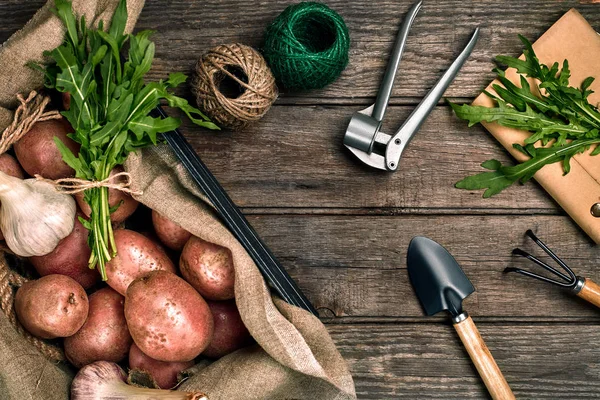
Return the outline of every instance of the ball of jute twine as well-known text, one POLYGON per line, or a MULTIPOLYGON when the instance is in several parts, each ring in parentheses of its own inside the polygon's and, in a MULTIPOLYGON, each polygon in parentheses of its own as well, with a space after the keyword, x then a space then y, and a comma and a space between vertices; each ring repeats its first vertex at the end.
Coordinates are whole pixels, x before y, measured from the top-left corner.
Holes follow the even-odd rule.
MULTIPOLYGON (((0 247, 0 307, 17 332, 21 335, 47 358, 53 361, 63 361, 65 357, 62 349, 32 335, 24 329, 17 319, 14 308, 14 299, 15 289, 23 285, 28 280, 10 268, 4 254, 10 252, 8 248, 0 247)), ((15 143, 28 133, 35 123, 49 120, 62 118, 58 111, 45 111, 46 106, 50 103, 50 98, 33 91, 25 98, 20 94, 16 96, 20 104, 15 111, 12 122, 2 133, 0 137, 0 154, 4 153, 15 143)))
POLYGON ((348 64, 350 41, 348 29, 342 17, 336 12, 324 4, 315 2, 302 2, 286 8, 271 24, 266 30, 263 54, 278 82, 286 90, 305 90, 322 88, 336 80, 348 64))
POLYGON ((196 73, 192 83, 192 90, 196 96, 198 106, 204 110, 207 115, 221 126, 236 129, 242 128, 251 122, 256 121, 263 117, 277 98, 278 92, 274 77, 262 55, 252 48, 241 44, 228 44, 218 46, 207 52, 198 62, 196 66, 196 73), (241 92, 238 97, 232 98, 221 92, 220 85, 224 79, 230 79, 238 85, 241 92), (237 69, 240 73, 236 74, 237 69))

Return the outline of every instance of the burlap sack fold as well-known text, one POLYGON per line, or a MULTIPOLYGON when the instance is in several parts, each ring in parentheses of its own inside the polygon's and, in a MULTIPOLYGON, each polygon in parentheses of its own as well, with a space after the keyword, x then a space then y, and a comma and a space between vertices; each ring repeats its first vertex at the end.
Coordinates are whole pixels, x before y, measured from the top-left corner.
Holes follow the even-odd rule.
POLYGON ((274 301, 257 267, 241 245, 216 217, 213 208, 202 200, 203 196, 172 152, 165 144, 130 156, 124 167, 132 176, 134 190, 143 192, 142 196, 136 196, 137 200, 164 215, 195 235, 203 239, 229 248, 232 252, 236 275, 235 295, 242 319, 259 345, 232 354, 198 371, 182 385, 182 389, 197 389, 207 393, 210 400, 229 399, 350 399, 355 397, 353 382, 345 363, 320 320, 305 311, 279 300, 274 301))
MULTIPOLYGON (((236 270, 236 300, 244 322, 257 342, 254 346, 240 350, 213 363, 202 362, 190 370, 190 378, 182 384, 181 389, 198 389, 208 394, 210 400, 230 399, 355 399, 353 381, 345 362, 335 347, 324 325, 310 313, 273 298, 256 266, 242 247, 221 223, 212 209, 167 146, 159 146, 131 156, 124 168, 133 175, 134 189, 144 191, 138 200, 178 223, 198 237, 231 248, 236 270)), ((13 328, 4 315, 0 312, 0 399, 30 399, 67 400, 73 372, 68 367, 50 362, 24 340, 13 328)), ((43 51, 57 46, 63 38, 63 30, 59 22, 49 11, 51 5, 49 1, 27 25, 0 48, 0 130, 9 124, 16 93, 27 93, 42 86, 41 78, 23 65, 29 60, 40 60, 43 51)), ((74 0, 74 8, 78 14, 85 14, 89 21, 108 20, 118 0, 74 0)), ((128 30, 132 29, 143 6, 143 0, 128 0, 129 19, 128 30)))

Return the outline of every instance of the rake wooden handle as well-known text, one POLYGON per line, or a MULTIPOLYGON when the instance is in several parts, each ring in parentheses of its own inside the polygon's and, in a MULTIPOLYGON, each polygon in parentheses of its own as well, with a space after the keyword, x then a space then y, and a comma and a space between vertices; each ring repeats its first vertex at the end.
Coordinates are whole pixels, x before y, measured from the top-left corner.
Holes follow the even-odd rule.
POLYGON ((481 336, 470 316, 464 320, 453 325, 456 330, 472 361, 476 367, 490 394, 494 400, 505 400, 516 399, 508 384, 481 336))
POLYGON ((585 300, 598 307, 600 307, 600 286, 591 280, 592 279, 585 278, 584 284, 580 291, 576 295, 585 300))

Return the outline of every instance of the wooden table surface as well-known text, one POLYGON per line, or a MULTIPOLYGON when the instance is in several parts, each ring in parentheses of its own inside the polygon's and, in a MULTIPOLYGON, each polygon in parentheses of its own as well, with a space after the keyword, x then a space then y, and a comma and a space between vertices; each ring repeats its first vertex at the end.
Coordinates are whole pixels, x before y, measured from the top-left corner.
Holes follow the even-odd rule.
MULTIPOLYGON (((436 108, 403 155, 398 173, 390 174, 363 167, 342 145, 343 133, 352 113, 373 103, 398 27, 412 0, 330 0, 326 3, 345 17, 351 36, 350 64, 340 78, 328 88, 299 94, 284 93, 263 120, 242 132, 206 132, 184 125, 188 139, 319 311, 354 376, 358 396, 365 399, 428 398, 487 398, 487 392, 446 317, 425 317, 407 279, 405 256, 410 238, 424 234, 444 244, 457 259, 478 290, 464 302, 518 398, 578 399, 600 397, 600 311, 555 287, 501 272, 508 265, 527 265, 510 254, 514 246, 534 249, 523 233, 531 227, 580 274, 600 280, 599 250, 536 182, 516 186, 491 199, 481 199, 481 193, 453 189, 454 182, 481 169, 478 164, 490 158, 509 161, 508 155, 481 126, 469 129, 442 104, 436 108)), ((585 2, 535 0, 504 2, 492 0, 426 1, 411 30, 383 128, 390 132, 397 128, 462 48, 475 26, 482 26, 478 45, 446 95, 464 103, 475 97, 493 77, 492 57, 498 54, 520 55, 519 32, 534 41, 571 7, 575 7, 600 31, 600 6, 585 2)), ((190 72, 199 56, 214 45, 235 41, 260 47, 265 27, 292 1, 147 1, 137 27, 156 30, 156 58, 151 75, 157 80, 174 71, 190 72)), ((44 1, 1 0, 0 5, 0 42, 5 40, 32 16, 44 1)))

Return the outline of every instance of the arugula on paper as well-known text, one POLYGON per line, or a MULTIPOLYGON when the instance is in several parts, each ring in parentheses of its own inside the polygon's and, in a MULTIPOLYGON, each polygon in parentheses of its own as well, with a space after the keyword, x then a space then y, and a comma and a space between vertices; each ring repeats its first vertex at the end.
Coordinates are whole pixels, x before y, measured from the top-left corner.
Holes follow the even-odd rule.
MULTIPOLYGON (((593 91, 589 88, 595 78, 589 77, 583 81, 580 88, 569 87, 570 71, 568 61, 564 60, 561 68, 557 62, 550 67, 540 63, 530 42, 524 36, 519 36, 525 47, 523 60, 507 56, 498 56, 496 59, 499 63, 515 69, 521 74, 520 85, 516 85, 506 78, 505 71, 498 68, 494 69, 501 84, 492 85, 496 94, 484 92, 495 101, 495 107, 490 108, 481 106, 450 104, 457 116, 468 121, 469 126, 483 122, 494 122, 506 127, 530 131, 531 135, 525 140, 524 145, 516 144, 512 146, 530 157, 526 162, 513 166, 506 166, 495 160, 488 160, 481 166, 492 171, 467 177, 456 184, 457 188, 470 189, 486 189, 483 197, 491 197, 517 182, 523 183, 531 179, 536 172, 547 164, 561 162, 565 174, 570 172, 570 161, 573 156, 583 152, 600 143, 600 113, 597 107, 589 103, 588 98, 593 91), (538 83, 532 86, 526 78, 532 78, 538 83), (538 143, 545 147, 533 146, 538 143)), ((600 145, 590 154, 597 155, 600 151, 600 145)))

